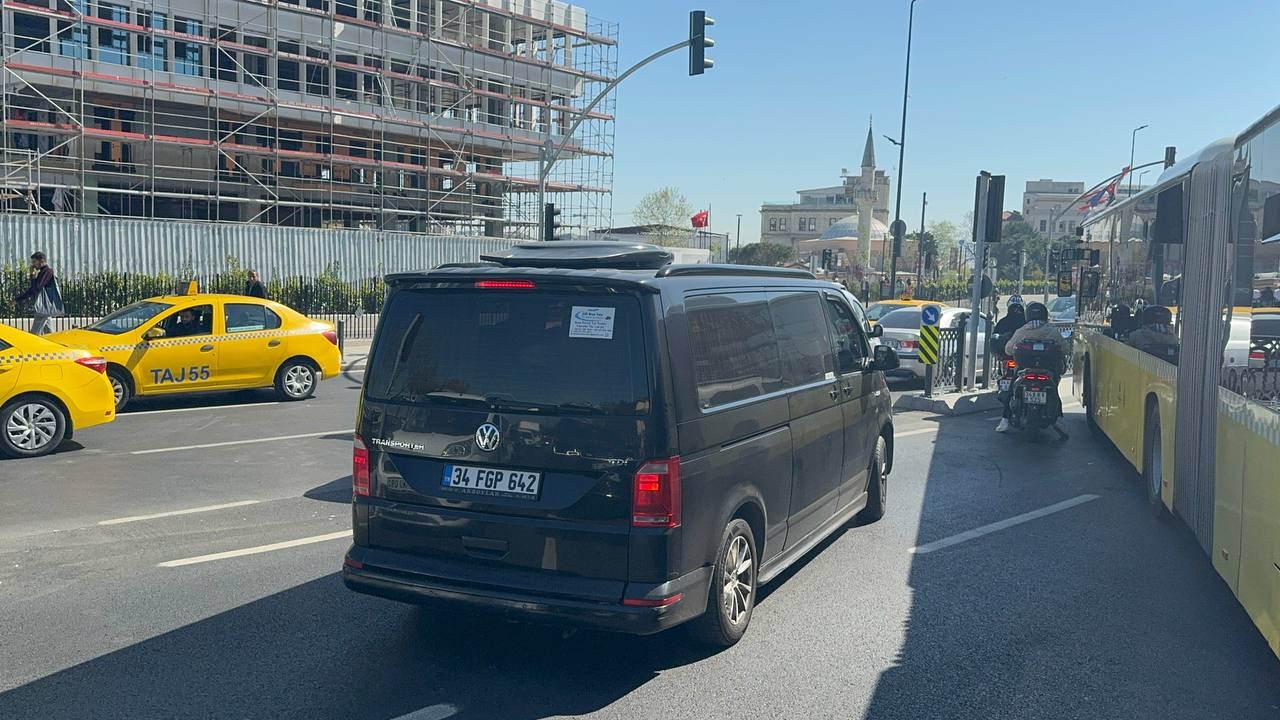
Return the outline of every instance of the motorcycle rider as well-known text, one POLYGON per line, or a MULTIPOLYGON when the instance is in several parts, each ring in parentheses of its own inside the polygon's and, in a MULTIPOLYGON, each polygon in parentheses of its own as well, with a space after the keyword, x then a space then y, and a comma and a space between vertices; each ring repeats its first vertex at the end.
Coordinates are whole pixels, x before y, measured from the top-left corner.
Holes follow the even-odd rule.
MULTIPOLYGON (((1053 343, 1064 358, 1071 349, 1058 328, 1048 323, 1048 309, 1043 303, 1034 302, 1026 305, 1026 314, 1027 322, 1019 328, 1007 342, 1004 349, 1005 354, 1012 357, 1018 344, 1024 342, 1036 342, 1053 343)), ((1006 401, 1004 416, 996 428, 996 432, 1006 432, 1009 427, 1009 407, 1006 401)))
POLYGON ((1006 336, 1011 335, 1026 322, 1025 311, 1022 298, 1017 295, 1012 295, 1007 302, 1006 315, 999 320, 994 327, 993 334, 1006 336))

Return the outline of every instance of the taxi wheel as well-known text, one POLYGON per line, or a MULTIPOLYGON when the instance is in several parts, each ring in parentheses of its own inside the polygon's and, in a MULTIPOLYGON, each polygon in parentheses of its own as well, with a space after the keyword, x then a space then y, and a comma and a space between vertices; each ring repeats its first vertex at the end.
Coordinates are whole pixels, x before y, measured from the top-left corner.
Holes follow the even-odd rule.
POLYGON ((66 418, 60 407, 54 402, 46 398, 37 396, 25 396, 16 398, 0 408, 0 452, 11 457, 36 457, 49 453, 61 444, 67 431, 66 418))
POLYGON ((114 367, 107 369, 107 375, 113 390, 115 402, 115 408, 117 412, 123 410, 132 398, 133 392, 130 380, 126 372, 114 367))
POLYGON ((277 392, 283 399, 293 401, 306 399, 313 395, 318 383, 318 374, 315 366, 305 359, 293 359, 286 362, 277 372, 275 383, 275 388, 277 392))

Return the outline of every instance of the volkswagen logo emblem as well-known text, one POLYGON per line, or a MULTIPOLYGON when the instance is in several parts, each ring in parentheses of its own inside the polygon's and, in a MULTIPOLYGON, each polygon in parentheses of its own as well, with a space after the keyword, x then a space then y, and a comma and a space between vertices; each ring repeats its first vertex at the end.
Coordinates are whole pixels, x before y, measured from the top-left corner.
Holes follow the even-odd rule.
POLYGON ((475 440, 478 447, 487 452, 491 452, 497 449, 500 441, 500 432, 497 426, 491 423, 484 423, 478 427, 475 433, 475 440))

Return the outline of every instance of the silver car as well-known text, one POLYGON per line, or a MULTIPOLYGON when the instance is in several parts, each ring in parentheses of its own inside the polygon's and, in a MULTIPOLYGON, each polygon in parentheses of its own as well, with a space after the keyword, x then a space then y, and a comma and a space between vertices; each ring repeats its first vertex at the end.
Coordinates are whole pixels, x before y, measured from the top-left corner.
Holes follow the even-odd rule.
MULTIPOLYGON (((919 347, 921 316, 921 307, 905 307, 886 314, 878 320, 877 327, 884 328, 880 343, 896 349, 901 364, 895 374, 911 374, 918 378, 925 378, 925 365, 919 361, 919 347)), ((941 305, 939 327, 945 329, 957 328, 970 313, 967 309, 941 305)), ((978 367, 980 375, 986 351, 985 344, 980 336, 978 347, 978 367)), ((984 338, 988 330, 989 320, 986 315, 981 315, 979 330, 984 338)), ((940 365, 956 361, 951 357, 939 357, 940 365)))

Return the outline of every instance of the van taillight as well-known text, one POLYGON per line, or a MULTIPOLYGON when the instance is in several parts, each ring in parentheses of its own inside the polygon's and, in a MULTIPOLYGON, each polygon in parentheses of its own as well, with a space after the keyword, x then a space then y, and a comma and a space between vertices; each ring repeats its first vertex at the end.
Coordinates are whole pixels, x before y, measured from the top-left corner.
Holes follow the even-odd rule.
POLYGON ((1249 353, 1249 360, 1261 361, 1265 360, 1265 352, 1261 350, 1251 350, 1249 353))
POLYGON ((75 360, 76 363, 100 373, 106 373, 107 362, 104 358, 98 357, 83 357, 75 360))
POLYGON ((647 461, 635 473, 632 512, 632 525, 636 527, 656 527, 673 528, 681 525, 681 488, 678 457, 647 461))
POLYGON ((353 493, 357 496, 370 496, 370 458, 369 451, 360 435, 355 435, 353 441, 353 465, 352 473, 353 493))

